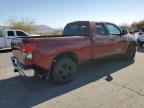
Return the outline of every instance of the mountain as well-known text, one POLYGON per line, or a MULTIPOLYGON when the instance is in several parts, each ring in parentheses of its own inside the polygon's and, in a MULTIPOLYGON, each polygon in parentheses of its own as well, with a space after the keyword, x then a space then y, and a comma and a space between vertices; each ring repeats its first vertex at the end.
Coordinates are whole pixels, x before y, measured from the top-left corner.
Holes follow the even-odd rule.
MULTIPOLYGON (((61 32, 62 30, 63 29, 58 29, 52 28, 46 25, 35 25, 35 31, 31 33, 45 34, 50 34, 54 32, 61 32)), ((0 26, 0 30, 7 30, 11 28, 8 26, 0 26)))
POLYGON ((52 28, 46 25, 36 25, 35 28, 38 33, 46 33, 55 32, 53 31, 58 30, 53 28, 52 28))

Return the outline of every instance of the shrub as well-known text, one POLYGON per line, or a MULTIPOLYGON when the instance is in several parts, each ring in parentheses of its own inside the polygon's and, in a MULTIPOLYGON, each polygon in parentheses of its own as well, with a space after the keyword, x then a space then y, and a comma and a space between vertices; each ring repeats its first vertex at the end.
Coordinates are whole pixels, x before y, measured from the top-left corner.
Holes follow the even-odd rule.
POLYGON ((3 33, 1 29, 0 31, 0 37, 4 36, 3 35, 3 33))
POLYGON ((10 19, 9 21, 9 25, 11 29, 17 29, 22 30, 26 32, 30 33, 34 31, 35 31, 35 20, 30 18, 22 18, 20 19, 10 19))

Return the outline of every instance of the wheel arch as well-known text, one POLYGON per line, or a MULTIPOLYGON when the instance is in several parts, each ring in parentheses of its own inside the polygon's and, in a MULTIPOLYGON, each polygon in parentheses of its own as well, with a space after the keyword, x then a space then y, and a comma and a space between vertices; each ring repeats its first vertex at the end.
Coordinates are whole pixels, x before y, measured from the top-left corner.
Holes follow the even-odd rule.
POLYGON ((58 54, 57 54, 54 58, 52 62, 51 69, 52 70, 54 66, 54 64, 55 64, 57 60, 64 58, 67 58, 65 57, 70 58, 77 64, 79 64, 79 60, 77 54, 73 52, 63 52, 58 54))

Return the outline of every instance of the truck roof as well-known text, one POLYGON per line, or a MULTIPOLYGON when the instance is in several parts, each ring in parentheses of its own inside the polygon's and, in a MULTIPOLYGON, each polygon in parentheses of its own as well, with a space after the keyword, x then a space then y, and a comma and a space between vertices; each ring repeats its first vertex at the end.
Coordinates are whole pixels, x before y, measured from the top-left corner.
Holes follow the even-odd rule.
POLYGON ((109 23, 111 22, 101 21, 72 21, 74 22, 71 22, 68 24, 73 23, 109 23))
POLYGON ((23 30, 15 29, 7 29, 5 30, 3 31, 21 31, 23 30))

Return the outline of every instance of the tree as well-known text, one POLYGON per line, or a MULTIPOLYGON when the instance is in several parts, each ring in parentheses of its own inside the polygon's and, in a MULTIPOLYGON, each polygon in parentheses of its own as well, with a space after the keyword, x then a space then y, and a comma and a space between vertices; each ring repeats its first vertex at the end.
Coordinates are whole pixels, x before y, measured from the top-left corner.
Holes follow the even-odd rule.
POLYGON ((4 35, 3 34, 1 30, 0 31, 0 37, 4 35))
POLYGON ((121 24, 120 27, 121 29, 125 29, 126 30, 131 31, 131 29, 129 25, 125 23, 123 24, 121 24))
POLYGON ((144 20, 141 20, 137 22, 133 22, 131 25, 132 28, 135 29, 142 29, 140 28, 144 27, 144 20))
POLYGON ((2 27, 0 24, 0 37, 3 36, 2 27))
POLYGON ((60 30, 56 30, 50 33, 52 35, 62 35, 63 30, 59 29, 60 30))
POLYGON ((30 33, 35 31, 35 20, 30 18, 23 18, 19 19, 10 19, 9 21, 9 25, 11 29, 17 29, 22 30, 26 32, 30 33))

